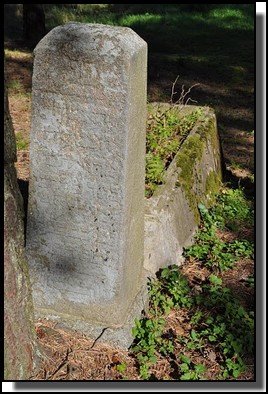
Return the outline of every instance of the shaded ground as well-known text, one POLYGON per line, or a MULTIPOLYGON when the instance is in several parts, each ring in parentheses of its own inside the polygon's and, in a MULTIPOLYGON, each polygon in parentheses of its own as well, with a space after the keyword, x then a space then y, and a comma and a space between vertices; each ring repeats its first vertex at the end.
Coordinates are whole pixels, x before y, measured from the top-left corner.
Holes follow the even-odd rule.
MULTIPOLYGON (((225 161, 228 171, 225 181, 245 187, 251 198, 254 194, 254 74, 253 33, 243 32, 218 31, 218 45, 217 36, 209 42, 207 33, 203 33, 203 42, 200 46, 196 36, 191 35, 185 26, 185 36, 177 30, 169 44, 164 38, 166 33, 169 38, 171 29, 161 21, 161 35, 157 35, 159 24, 135 25, 130 26, 135 30, 149 43, 148 86, 148 101, 170 101, 172 83, 179 74, 178 88, 183 85, 187 88, 198 83, 191 93, 191 98, 197 101, 198 105, 208 105, 215 108, 225 161), (213 47, 202 56, 202 50, 205 44, 213 47), (229 48, 225 49, 227 43, 231 44, 229 48)), ((40 369, 32 379, 45 380, 113 380, 122 379, 139 380, 136 362, 130 352, 124 352, 111 347, 90 341, 81 334, 60 329, 52 322, 43 320, 36 322, 37 337, 47 357, 40 369), (127 364, 123 375, 117 368, 120 363, 127 364)), ((30 124, 32 60, 32 54, 18 39, 5 41, 6 55, 6 68, 9 87, 9 99, 10 111, 18 143, 18 159, 16 166, 22 190, 27 198, 27 183, 29 176, 29 157, 28 148, 30 124), (24 142, 19 148, 19 140, 24 142)), ((240 295, 247 309, 252 309, 253 289, 249 288, 245 279, 254 273, 254 263, 250 260, 242 260, 235 264, 234 270, 228 271, 222 275, 224 283, 240 295)), ((167 319, 167 327, 182 335, 186 334, 191 329, 185 310, 173 311, 167 319)), ((176 363, 172 360, 162 357, 152 369, 156 379, 176 379, 176 363)), ((204 363, 207 367, 206 378, 213 381, 219 371, 219 366, 214 348, 205 350, 201 360, 195 361, 204 363)), ((206 270, 189 262, 182 269, 190 281, 197 277, 201 280, 206 280, 207 275, 206 270)), ((248 358, 248 372, 242 373, 240 380, 254 380, 254 360, 248 358)), ((254 235, 252 230, 247 230, 251 239, 254 235)), ((191 358, 201 357, 192 353, 191 358)), ((231 235, 219 234, 223 238, 231 235)))

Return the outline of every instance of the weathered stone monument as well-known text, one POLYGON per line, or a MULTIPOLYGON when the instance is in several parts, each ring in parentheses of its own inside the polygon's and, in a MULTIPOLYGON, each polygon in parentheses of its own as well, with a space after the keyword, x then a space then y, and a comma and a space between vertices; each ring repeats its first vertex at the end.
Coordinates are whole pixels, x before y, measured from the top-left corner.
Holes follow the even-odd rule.
MULTIPOLYGON (((147 68, 147 45, 135 32, 128 28, 116 27, 94 24, 69 23, 54 29, 42 39, 35 49, 34 56, 32 103, 32 120, 30 150, 30 174, 26 248, 30 266, 33 289, 33 297, 37 316, 51 317, 65 323, 70 327, 97 334, 106 328, 116 329, 124 326, 132 308, 142 291, 142 276, 144 253, 144 184, 147 68)), ((129 338, 118 338, 111 342, 128 344, 129 338)))

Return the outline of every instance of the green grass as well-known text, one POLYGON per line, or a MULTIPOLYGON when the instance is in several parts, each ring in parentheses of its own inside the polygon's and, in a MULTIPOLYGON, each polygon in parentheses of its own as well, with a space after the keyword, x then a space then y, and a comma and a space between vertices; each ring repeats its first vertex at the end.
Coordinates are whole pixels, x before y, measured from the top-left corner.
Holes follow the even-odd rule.
POLYGON ((239 9, 237 9, 236 5, 229 4, 227 7, 220 8, 211 10, 208 14, 209 17, 206 23, 222 27, 226 29, 239 30, 253 30, 253 20, 252 15, 246 11, 250 11, 250 7, 243 7, 243 6, 239 9))
POLYGON ((20 93, 23 89, 23 88, 20 81, 18 80, 15 80, 11 81, 8 85, 8 89, 13 91, 13 93, 20 93))
POLYGON ((10 95, 18 97, 23 97, 27 98, 31 97, 31 92, 26 91, 26 90, 22 83, 18 80, 13 80, 8 83, 8 90, 10 95))
POLYGON ((26 56, 24 55, 29 55, 30 57, 32 53, 31 52, 29 49, 25 48, 15 49, 17 48, 15 48, 11 50, 6 48, 4 50, 6 59, 7 58, 12 58, 10 57, 20 58, 26 56))
POLYGON ((254 172, 255 164, 253 160, 251 160, 247 163, 246 164, 242 163, 239 163, 233 160, 232 160, 229 165, 229 167, 235 170, 239 170, 248 169, 254 172))
POLYGON ((24 150, 28 149, 29 145, 29 141, 25 139, 27 138, 25 136, 24 134, 19 132, 20 133, 16 133, 16 139, 17 149, 20 150, 24 150))
POLYGON ((114 25, 117 19, 115 15, 109 12, 109 5, 101 4, 83 4, 61 5, 55 5, 45 5, 46 25, 49 30, 56 26, 72 21, 84 23, 98 23, 114 25))
MULTIPOLYGON (((31 99, 31 92, 28 92, 20 82, 15 80, 16 81, 11 81, 8 85, 8 89, 10 97, 12 96, 17 98, 18 100, 19 98, 26 99, 31 99)), ((29 104, 27 104, 27 107, 29 107, 29 104)))

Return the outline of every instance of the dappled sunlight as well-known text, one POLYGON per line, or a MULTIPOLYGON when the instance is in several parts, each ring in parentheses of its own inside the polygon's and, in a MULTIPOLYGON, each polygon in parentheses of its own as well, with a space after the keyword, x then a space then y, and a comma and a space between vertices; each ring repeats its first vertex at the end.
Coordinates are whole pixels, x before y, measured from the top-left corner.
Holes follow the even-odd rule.
MULTIPOLYGON (((128 26, 130 27, 134 25, 144 25, 149 23, 149 24, 153 26, 149 26, 149 30, 153 30, 156 26, 156 25, 160 24, 163 19, 162 15, 151 14, 147 13, 146 14, 140 15, 126 15, 119 19, 120 25, 128 26)), ((144 27, 148 29, 148 25, 144 27)))
POLYGON ((218 8, 220 9, 214 9, 208 12, 209 17, 207 21, 209 24, 214 24, 223 28, 228 29, 245 30, 249 30, 253 31, 254 27, 253 25, 254 13, 250 16, 246 14, 242 10, 227 8, 222 8, 224 9, 218 8))

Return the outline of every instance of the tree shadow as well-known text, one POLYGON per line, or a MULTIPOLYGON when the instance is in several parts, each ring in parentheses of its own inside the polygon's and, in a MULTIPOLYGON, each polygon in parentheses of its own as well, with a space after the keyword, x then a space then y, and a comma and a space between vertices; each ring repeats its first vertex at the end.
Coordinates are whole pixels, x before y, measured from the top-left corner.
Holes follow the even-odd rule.
POLYGON ((22 37, 23 32, 22 23, 22 4, 4 4, 4 34, 5 40, 17 40, 22 44, 23 40, 18 38, 22 37))
POLYGON ((27 181, 17 178, 19 179, 17 179, 20 192, 22 196, 23 202, 23 208, 24 214, 23 218, 24 222, 24 234, 25 244, 26 242, 26 238, 27 220, 28 205, 29 187, 29 181, 27 181))

